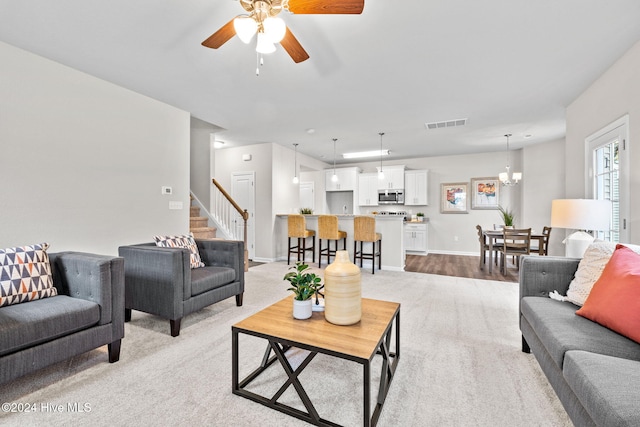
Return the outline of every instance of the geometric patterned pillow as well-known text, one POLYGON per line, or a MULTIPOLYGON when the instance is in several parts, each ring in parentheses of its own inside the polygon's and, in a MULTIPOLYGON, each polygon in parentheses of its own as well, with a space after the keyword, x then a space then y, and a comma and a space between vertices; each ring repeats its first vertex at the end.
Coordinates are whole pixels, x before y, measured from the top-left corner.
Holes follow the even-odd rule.
POLYGON ((190 268, 193 269, 206 266, 201 260, 197 245, 191 233, 189 235, 181 235, 159 236, 154 236, 154 240, 158 247, 185 248, 190 251, 190 268))
POLYGON ((57 290, 53 285, 50 263, 46 250, 50 246, 46 243, 5 249, 0 249, 0 307, 21 303, 57 295, 57 290))

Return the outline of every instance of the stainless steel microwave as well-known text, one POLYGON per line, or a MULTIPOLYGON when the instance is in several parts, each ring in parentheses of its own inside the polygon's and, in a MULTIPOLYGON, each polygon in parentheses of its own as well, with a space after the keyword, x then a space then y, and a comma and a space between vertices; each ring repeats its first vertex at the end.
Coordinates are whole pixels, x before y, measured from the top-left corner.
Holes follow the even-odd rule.
POLYGON ((404 205, 404 190, 378 190, 378 204, 381 205, 387 204, 394 205, 404 205))

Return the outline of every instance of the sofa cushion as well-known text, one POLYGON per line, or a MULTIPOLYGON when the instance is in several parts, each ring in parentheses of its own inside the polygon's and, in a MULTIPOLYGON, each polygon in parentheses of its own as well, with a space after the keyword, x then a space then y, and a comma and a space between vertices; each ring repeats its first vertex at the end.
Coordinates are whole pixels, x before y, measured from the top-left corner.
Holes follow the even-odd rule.
MULTIPOLYGON (((571 282, 567 294, 567 299, 571 302, 577 305, 582 306, 586 300, 593 286, 598 279, 612 255, 616 247, 616 243, 610 242, 598 241, 589 245, 580 262, 574 278, 571 282)), ((636 253, 640 253, 640 246, 628 244, 624 244, 636 253)))
POLYGON ((572 350, 582 350, 640 361, 640 344, 582 317, 575 314, 576 306, 570 303, 557 301, 549 298, 539 297, 524 297, 521 301, 521 309, 522 313, 534 330, 556 364, 562 369, 565 352, 572 350))
POLYGON ((570 351, 566 353, 563 371, 563 376, 595 423, 600 426, 640 426, 640 386, 640 362, 581 351, 570 351))
POLYGON ((50 246, 46 243, 28 246, 0 249, 0 307, 26 302, 57 295, 57 290, 53 285, 50 262, 46 250, 50 246))
POLYGON ((237 279, 234 268, 224 267, 206 266, 208 267, 200 268, 191 272, 191 280, 192 296, 198 295, 205 292, 225 285, 233 282, 237 279))
POLYGON ((589 319, 617 332, 635 341, 640 343, 640 256, 628 248, 619 244, 603 271, 601 276, 594 285, 583 307, 575 313, 589 319))
POLYGON ((9 306, 0 308, 0 356, 7 354, 64 336, 97 324, 100 318, 100 306, 96 303, 82 299, 61 295, 49 298, 36 300, 29 303, 9 306))
POLYGON ((205 265, 202 261, 194 238, 192 234, 188 235, 155 236, 154 237, 154 241, 158 247, 179 248, 185 248, 189 250, 190 254, 190 265, 191 269, 199 268, 205 265))

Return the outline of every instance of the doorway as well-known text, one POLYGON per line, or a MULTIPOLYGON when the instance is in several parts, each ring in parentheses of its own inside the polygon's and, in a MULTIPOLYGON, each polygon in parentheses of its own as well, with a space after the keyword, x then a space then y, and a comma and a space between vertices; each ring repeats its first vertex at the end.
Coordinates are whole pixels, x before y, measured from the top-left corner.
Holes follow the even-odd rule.
POLYGON ((300 182, 299 193, 299 198, 300 202, 299 207, 302 208, 309 208, 313 212, 315 209, 314 184, 314 181, 308 182, 300 182))
MULTIPOLYGON (((246 209, 248 213, 247 230, 247 250, 249 259, 255 258, 255 229, 254 225, 255 221, 255 172, 233 172, 232 177, 231 196, 242 209, 246 209)), ((234 220, 237 235, 244 239, 244 222, 241 215, 234 211, 234 220)))

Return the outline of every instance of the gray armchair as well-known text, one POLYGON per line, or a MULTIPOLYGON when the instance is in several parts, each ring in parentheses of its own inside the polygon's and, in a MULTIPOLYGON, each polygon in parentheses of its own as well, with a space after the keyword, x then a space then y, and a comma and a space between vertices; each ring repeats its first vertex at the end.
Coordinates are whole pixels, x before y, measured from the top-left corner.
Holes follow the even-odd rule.
POLYGON ((191 269, 189 265, 189 253, 187 249, 157 247, 153 242, 119 247, 119 255, 125 259, 125 320, 130 321, 132 309, 168 318, 172 337, 179 336, 182 317, 232 296, 236 296, 236 305, 241 307, 244 289, 244 245, 242 241, 220 240, 196 240, 201 258, 206 267, 191 269))

